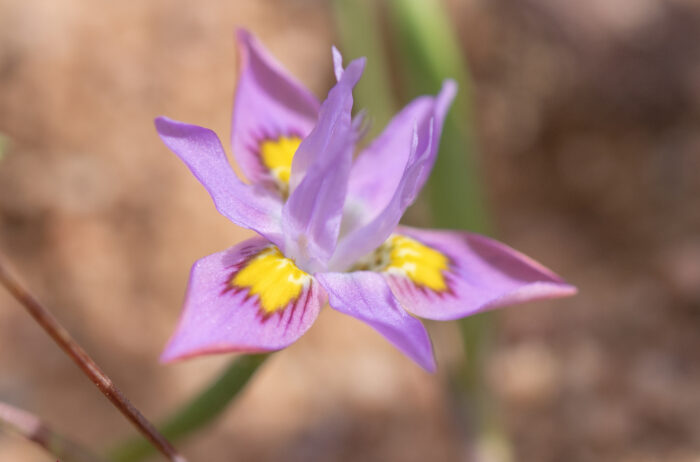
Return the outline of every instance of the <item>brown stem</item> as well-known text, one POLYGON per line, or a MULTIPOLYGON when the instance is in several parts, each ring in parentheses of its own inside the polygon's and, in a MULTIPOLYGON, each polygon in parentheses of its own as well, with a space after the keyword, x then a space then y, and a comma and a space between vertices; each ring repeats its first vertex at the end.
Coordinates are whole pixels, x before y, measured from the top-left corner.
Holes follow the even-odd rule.
POLYGON ((59 346, 82 370, 98 388, 155 447, 167 458, 173 462, 186 462, 185 458, 177 453, 175 449, 158 431, 128 400, 116 387, 111 380, 75 341, 46 308, 41 305, 18 281, 10 272, 0 256, 0 282, 26 309, 29 313, 59 346))
POLYGON ((68 462, 103 462, 105 461, 78 444, 62 436, 57 434, 37 417, 26 411, 14 407, 4 402, 0 402, 0 427, 5 426, 19 434, 25 438, 37 444, 61 460, 68 462))

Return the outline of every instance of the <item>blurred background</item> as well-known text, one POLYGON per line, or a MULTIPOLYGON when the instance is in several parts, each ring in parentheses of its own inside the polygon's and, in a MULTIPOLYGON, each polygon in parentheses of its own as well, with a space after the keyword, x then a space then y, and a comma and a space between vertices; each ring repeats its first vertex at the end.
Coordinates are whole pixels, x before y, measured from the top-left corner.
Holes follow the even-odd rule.
MULTIPOLYGON (((439 2, 453 26, 461 57, 467 61, 473 85, 462 92, 471 111, 480 164, 478 174, 496 237, 555 270, 581 290, 576 298, 519 305, 499 312, 494 346, 485 371, 517 461, 700 461, 700 3, 695 0, 452 0, 439 2)), ((233 26, 248 27, 290 71, 322 98, 334 81, 329 47, 348 43, 349 16, 342 2, 307 0, 172 1, 0 0, 0 130, 5 148, 0 156, 0 247, 24 279, 147 417, 157 420, 208 382, 231 358, 217 356, 164 367, 156 359, 177 322, 190 266, 197 258, 228 247, 250 235, 216 213, 206 192, 157 138, 151 119, 160 114, 213 128, 227 141, 236 72, 233 26)), ((210 427, 179 445, 192 461, 452 461, 469 460, 448 382, 449 366, 462 360, 458 328, 453 324, 430 324, 441 369, 434 377, 423 372, 365 325, 325 309, 315 327, 294 346, 270 358, 237 401, 210 427)), ((0 289, 0 399, 39 414, 64 433, 95 448, 109 446, 134 431, 4 291, 0 289)), ((368 68, 383 66, 390 74, 392 101, 402 104, 414 96, 401 67, 390 2, 378 2, 379 43, 368 34, 368 68), (371 58, 378 49, 387 50, 380 62, 371 58)), ((38 462, 56 460, 15 435, 1 433, 0 460, 38 462)), ((420 224, 430 207, 424 201, 412 209, 410 219, 420 224)))

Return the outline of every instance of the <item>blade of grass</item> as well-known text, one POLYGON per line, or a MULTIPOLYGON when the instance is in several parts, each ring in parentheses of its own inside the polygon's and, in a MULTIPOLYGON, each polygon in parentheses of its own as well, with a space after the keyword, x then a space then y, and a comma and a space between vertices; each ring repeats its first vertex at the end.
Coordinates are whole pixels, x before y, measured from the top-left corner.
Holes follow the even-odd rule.
POLYGON ((372 137, 380 132, 396 110, 390 79, 388 62, 382 40, 379 13, 377 7, 378 3, 374 0, 334 0, 333 4, 335 17, 339 32, 341 44, 341 50, 348 60, 363 56, 367 57, 367 65, 361 79, 354 92, 354 96, 357 102, 357 107, 367 109, 372 122, 368 135, 372 137))
POLYGON ((459 91, 452 109, 445 122, 440 148, 440 152, 426 190, 431 207, 434 224, 440 227, 460 228, 488 234, 491 228, 487 214, 478 169, 478 155, 473 135, 471 83, 464 60, 451 24, 439 1, 432 0, 391 0, 390 21, 395 37, 394 41, 400 60, 405 93, 411 98, 419 94, 436 94, 445 78, 453 78, 459 84, 459 91))
MULTIPOLYGON (((246 355, 236 358, 213 382, 176 412, 159 427, 162 433, 172 441, 177 441, 203 428, 211 423, 225 411, 227 407, 237 396, 269 355, 260 354, 258 355, 246 355)), ((119 445, 109 453, 109 459, 114 462, 136 462, 146 459, 156 453, 144 438, 135 438, 119 445)))
MULTIPOLYGON (((389 4, 390 22, 401 64, 400 74, 404 76, 405 92, 411 95, 436 92, 445 78, 452 77, 458 82, 460 90, 452 110, 445 122, 439 154, 425 192, 430 208, 434 225, 441 228, 466 229, 490 235, 491 229, 479 176, 477 149, 473 134, 471 84, 466 63, 462 56, 454 30, 442 3, 435 0, 391 0, 389 4)), ((485 383, 485 368, 492 342, 494 319, 492 313, 485 313, 458 321, 466 357, 466 361, 456 375, 453 387, 460 389, 464 402, 469 436, 475 439, 475 452, 487 451, 491 460, 507 461, 512 459, 508 442, 498 423, 495 403, 485 383)))

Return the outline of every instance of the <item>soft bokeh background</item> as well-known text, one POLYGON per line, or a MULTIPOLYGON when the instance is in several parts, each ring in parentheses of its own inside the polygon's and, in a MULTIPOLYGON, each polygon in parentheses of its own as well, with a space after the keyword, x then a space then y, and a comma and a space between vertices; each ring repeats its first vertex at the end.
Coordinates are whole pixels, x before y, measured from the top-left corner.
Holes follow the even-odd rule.
MULTIPOLYGON (((473 74, 478 142, 483 156, 483 180, 499 238, 551 267, 581 288, 578 298, 519 306, 503 311, 489 375, 519 461, 653 461, 698 462, 700 456, 700 3, 693 0, 455 0, 446 2, 473 74)), ((177 319, 191 262, 249 236, 216 213, 205 191, 156 137, 151 120, 161 114, 211 127, 227 140, 236 69, 233 26, 249 27, 294 74, 322 97, 333 82, 329 49, 339 41, 332 5, 322 0, 158 1, 141 2, 0 0, 0 130, 10 141, 0 165, 0 247, 28 283, 146 415, 157 420, 214 376, 229 358, 208 358, 165 367, 156 360, 177 319)), ((326 309, 315 327, 293 347, 272 357, 233 407, 211 427, 180 446, 193 461, 380 461, 465 460, 459 420, 447 392, 446 368, 460 358, 457 328, 450 324, 430 325, 443 369, 435 376, 427 375, 362 324, 326 309)), ((97 448, 131 434, 131 428, 4 291, 0 291, 0 398, 37 413, 66 434, 97 448)), ((13 435, 0 434, 0 460, 42 462, 54 459, 13 435)))

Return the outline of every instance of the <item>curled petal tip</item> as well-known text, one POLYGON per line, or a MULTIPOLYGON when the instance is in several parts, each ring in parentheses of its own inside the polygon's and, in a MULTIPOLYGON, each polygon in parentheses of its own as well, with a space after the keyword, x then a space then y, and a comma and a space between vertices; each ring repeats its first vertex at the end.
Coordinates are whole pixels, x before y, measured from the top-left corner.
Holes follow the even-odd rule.
POLYGON ((559 290, 551 292, 553 293, 552 298, 560 298, 573 296, 579 294, 579 289, 575 286, 564 282, 559 285, 559 290))
POLYGON ((171 337, 166 346, 159 357, 159 362, 162 364, 170 364, 194 355, 188 354, 181 349, 178 344, 178 331, 171 337))
POLYGON ((338 49, 334 46, 332 46, 332 53, 334 69, 335 76, 337 81, 341 81, 340 80, 343 74, 343 59, 341 54, 338 49))
POLYGON ((572 296, 578 294, 578 289, 574 286, 565 283, 553 282, 534 282, 507 293, 496 299, 484 305, 482 309, 490 309, 499 308, 515 304, 537 300, 562 298, 572 296))
POLYGON ((439 113, 447 110, 456 96, 458 89, 458 85, 455 80, 451 79, 445 79, 439 94, 437 98, 437 105, 439 113))
POLYGON ((246 29, 237 27, 235 30, 235 37, 236 47, 240 58, 239 65, 244 67, 249 66, 250 54, 255 52, 250 49, 255 48, 255 37, 246 29))
POLYGON ((159 116, 154 119, 154 124, 158 132, 159 131, 160 132, 162 127, 163 128, 167 127, 170 123, 174 122, 173 120, 165 116, 159 116))
POLYGON ((366 64, 367 58, 363 56, 364 57, 360 57, 352 61, 351 64, 357 62, 359 67, 360 65, 363 71, 366 64))
POLYGON ((350 62, 350 63, 345 69, 340 76, 348 75, 347 80, 347 84, 353 87, 357 84, 364 70, 366 63, 366 57, 360 57, 350 62))
POLYGON ((247 44, 252 38, 252 34, 246 29, 242 27, 236 27, 235 30, 235 36, 239 44, 247 44))
POLYGON ((178 356, 169 351, 169 349, 165 349, 161 354, 159 358, 159 362, 164 365, 172 363, 177 361, 178 357, 178 356))
MULTIPOLYGON (((190 137, 197 139, 197 144, 203 144, 200 138, 203 136, 207 136, 212 137, 218 140, 217 135, 210 129, 182 122, 164 116, 160 116, 154 119, 156 130, 160 136, 175 139, 186 139, 190 137)), ((172 148, 166 141, 166 145, 172 148)))
POLYGON ((458 89, 458 85, 456 81, 454 79, 448 78, 443 81, 441 92, 446 92, 454 96, 456 93, 458 89))
POLYGON ((189 358, 195 357, 208 352, 199 347, 199 349, 193 348, 188 348, 186 344, 186 339, 183 337, 181 327, 179 327, 169 340, 159 358, 159 362, 162 364, 171 364, 189 358))

